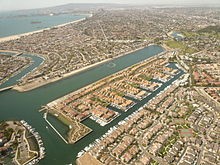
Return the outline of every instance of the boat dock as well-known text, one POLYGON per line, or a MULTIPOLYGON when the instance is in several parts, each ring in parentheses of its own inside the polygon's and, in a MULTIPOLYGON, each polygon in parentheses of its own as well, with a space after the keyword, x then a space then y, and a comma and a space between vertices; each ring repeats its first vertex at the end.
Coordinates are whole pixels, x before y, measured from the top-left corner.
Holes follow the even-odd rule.
POLYGON ((23 120, 20 121, 21 123, 32 135, 27 138, 34 136, 35 140, 36 139, 39 149, 40 150, 36 152, 37 154, 37 156, 36 156, 32 159, 28 161, 29 162, 24 164, 27 164, 32 165, 37 164, 40 160, 44 158, 46 153, 45 150, 43 142, 41 137, 37 131, 35 131, 35 128, 34 128, 25 121, 23 120))
POLYGON ((46 106, 42 106, 42 108, 38 111, 41 112, 48 110, 47 109, 47 107, 46 106))

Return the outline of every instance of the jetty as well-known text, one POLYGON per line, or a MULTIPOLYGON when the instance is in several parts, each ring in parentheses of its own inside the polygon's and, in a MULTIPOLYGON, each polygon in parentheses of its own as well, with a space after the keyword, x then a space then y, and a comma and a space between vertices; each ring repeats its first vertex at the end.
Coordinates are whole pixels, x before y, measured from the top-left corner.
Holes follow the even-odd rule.
POLYGON ((12 89, 14 86, 10 86, 2 88, 1 87, 0 92, 1 92, 12 89))
POLYGON ((45 112, 43 117, 45 120, 49 125, 59 136, 67 145, 68 143, 66 140, 57 130, 47 119, 47 112, 46 114, 45 112))

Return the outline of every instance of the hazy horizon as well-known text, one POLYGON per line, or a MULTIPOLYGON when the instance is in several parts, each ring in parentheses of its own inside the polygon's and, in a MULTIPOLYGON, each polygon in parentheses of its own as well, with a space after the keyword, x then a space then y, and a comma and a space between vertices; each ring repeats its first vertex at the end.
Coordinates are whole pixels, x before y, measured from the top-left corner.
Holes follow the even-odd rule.
POLYGON ((203 0, 201 3, 201 0, 184 0, 186 1, 180 0, 125 0, 82 0, 80 1, 72 0, 27 0, 1 0, 0 3, 0 11, 15 10, 29 9, 42 8, 56 6, 62 5, 70 3, 104 3, 109 4, 107 3, 126 4, 137 4, 160 5, 191 5, 189 4, 196 5, 194 4, 203 5, 216 5, 220 6, 220 4, 219 0, 203 0))

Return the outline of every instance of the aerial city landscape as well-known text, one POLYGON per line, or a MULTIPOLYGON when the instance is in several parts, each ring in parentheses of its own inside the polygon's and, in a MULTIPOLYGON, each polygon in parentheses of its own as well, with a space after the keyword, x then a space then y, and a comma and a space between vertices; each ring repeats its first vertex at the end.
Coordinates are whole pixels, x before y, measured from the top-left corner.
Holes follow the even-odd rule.
POLYGON ((179 4, 122 4, 114 2, 110 3, 74 3, 34 9, 14 10, 0 11, 0 165, 14 164, 19 165, 63 165, 67 164, 88 165, 220 165, 220 7, 219 2, 211 5, 179 4))

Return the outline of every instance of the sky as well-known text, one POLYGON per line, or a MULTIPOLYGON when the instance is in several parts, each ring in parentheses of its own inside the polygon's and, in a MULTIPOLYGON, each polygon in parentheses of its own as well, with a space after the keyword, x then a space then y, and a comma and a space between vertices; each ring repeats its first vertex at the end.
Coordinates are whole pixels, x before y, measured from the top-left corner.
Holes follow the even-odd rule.
POLYGON ((11 10, 29 9, 36 8, 40 8, 44 7, 55 6, 70 3, 119 3, 126 4, 130 3, 137 4, 182 4, 189 3, 198 4, 196 3, 203 4, 211 4, 209 5, 216 4, 220 4, 220 1, 218 0, 0 0, 0 11, 11 10))

